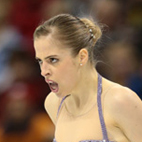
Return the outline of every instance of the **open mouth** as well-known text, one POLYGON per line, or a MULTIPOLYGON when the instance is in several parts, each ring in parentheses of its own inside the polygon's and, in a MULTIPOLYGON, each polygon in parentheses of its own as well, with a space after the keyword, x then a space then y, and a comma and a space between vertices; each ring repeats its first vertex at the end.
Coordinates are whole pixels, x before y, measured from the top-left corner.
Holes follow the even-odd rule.
POLYGON ((49 80, 45 81, 47 82, 52 92, 53 92, 57 93, 58 91, 58 84, 56 82, 49 80))

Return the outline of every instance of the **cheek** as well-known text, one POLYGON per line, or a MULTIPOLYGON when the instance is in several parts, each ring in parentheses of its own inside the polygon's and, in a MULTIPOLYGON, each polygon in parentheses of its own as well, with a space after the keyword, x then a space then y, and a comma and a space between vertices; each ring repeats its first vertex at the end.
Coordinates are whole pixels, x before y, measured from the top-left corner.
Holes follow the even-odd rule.
POLYGON ((77 80, 78 76, 78 70, 76 65, 71 62, 67 62, 64 64, 62 64, 62 67, 61 65, 59 70, 61 70, 57 73, 60 73, 58 75, 61 81, 61 83, 67 86, 67 85, 71 86, 71 84, 74 85, 77 80))

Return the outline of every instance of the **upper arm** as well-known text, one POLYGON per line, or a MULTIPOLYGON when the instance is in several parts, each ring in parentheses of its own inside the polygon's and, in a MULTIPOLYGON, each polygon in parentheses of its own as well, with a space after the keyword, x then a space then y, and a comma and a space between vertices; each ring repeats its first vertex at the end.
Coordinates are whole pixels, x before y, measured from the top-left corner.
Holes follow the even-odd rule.
POLYGON ((132 142, 141 142, 142 138, 142 102, 139 98, 134 92, 129 89, 125 88, 122 88, 118 90, 115 90, 111 104, 112 105, 111 108, 112 115, 115 121, 118 126, 123 132, 128 139, 132 142))
POLYGON ((56 119, 59 105, 60 104, 60 100, 56 95, 56 93, 55 95, 52 91, 46 98, 44 104, 45 109, 47 112, 49 116, 54 124, 56 123, 56 119))

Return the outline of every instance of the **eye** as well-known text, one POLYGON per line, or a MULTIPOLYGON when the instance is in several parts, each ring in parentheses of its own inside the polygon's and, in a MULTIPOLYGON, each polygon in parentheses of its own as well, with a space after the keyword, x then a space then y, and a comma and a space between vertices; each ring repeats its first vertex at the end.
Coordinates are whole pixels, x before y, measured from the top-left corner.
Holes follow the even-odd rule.
POLYGON ((50 63, 54 63, 58 62, 58 59, 54 58, 50 58, 49 61, 50 59, 50 63))
POLYGON ((40 66, 42 64, 42 60, 38 59, 37 58, 37 62, 39 63, 40 66))

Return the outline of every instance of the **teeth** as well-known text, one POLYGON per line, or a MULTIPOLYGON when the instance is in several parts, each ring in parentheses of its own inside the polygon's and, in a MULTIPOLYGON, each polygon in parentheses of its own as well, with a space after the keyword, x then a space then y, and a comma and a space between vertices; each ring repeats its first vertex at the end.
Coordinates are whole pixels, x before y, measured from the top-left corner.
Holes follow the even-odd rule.
POLYGON ((55 91, 56 87, 56 86, 52 86, 52 87, 55 91))
POLYGON ((50 87, 50 89, 54 91, 58 90, 58 84, 55 82, 51 80, 46 80, 46 81, 50 87))
POLYGON ((54 82, 52 81, 48 81, 50 84, 54 82))

